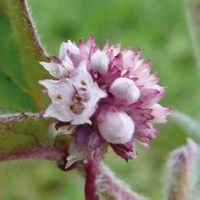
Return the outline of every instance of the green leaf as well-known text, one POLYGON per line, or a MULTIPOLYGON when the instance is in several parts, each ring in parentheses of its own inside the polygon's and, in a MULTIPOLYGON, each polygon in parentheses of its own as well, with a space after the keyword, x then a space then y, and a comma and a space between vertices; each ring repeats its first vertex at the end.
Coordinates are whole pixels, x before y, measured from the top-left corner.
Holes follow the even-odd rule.
POLYGON ((21 110, 29 111, 36 110, 36 107, 31 96, 21 90, 20 89, 14 82, 13 79, 8 76, 0 69, 0 102, 1 110, 2 108, 5 112, 5 109, 13 109, 16 111, 23 111, 21 110))
POLYGON ((47 61, 48 57, 41 45, 38 39, 27 8, 25 1, 21 0, 0 0, 0 72, 0 106, 1 110, 12 109, 10 110, 22 111, 24 113, 9 115, 4 115, 0 116, 0 160, 20 159, 31 158, 48 158, 60 160, 66 149, 65 147, 58 146, 54 146, 54 142, 55 138, 53 134, 49 133, 49 125, 51 124, 51 120, 42 118, 39 114, 28 114, 23 111, 40 111, 46 106, 47 99, 41 92, 42 87, 38 83, 39 80, 48 78, 48 73, 39 65, 39 61, 47 61))
POLYGON ((25 78, 22 74, 20 66, 21 66, 19 56, 17 50, 16 45, 14 42, 11 32, 11 28, 9 23, 8 18, 3 10, 3 8, 1 4, 0 5, 0 56, 0 106, 3 107, 11 108, 17 111, 23 110, 30 111, 36 110, 36 108, 34 103, 31 97, 27 92, 23 91, 20 85, 27 85, 25 79, 25 78))
POLYGON ((48 119, 41 118, 38 114, 34 114, 20 113, 21 114, 7 115, 0 116, 0 160, 24 159, 33 158, 49 158, 53 159, 58 160, 62 157, 63 153, 63 149, 54 147, 54 136, 49 133, 49 126, 51 121, 48 119))
POLYGON ((0 56, 0 84, 1 88, 0 92, 0 102, 1 106, 9 107, 16 110, 35 111, 39 111, 44 108, 47 102, 47 98, 41 93, 42 87, 38 83, 38 81, 43 79, 48 78, 48 73, 39 65, 39 61, 47 61, 47 55, 44 50, 39 41, 35 32, 25 1, 21 0, 17 1, 13 0, 7 0, 3 1, 1 0, 0 5, 0 56), (18 96, 21 101, 14 102, 8 99, 16 96, 18 96), (8 93, 8 90, 12 90, 13 92, 11 96, 3 95, 8 93), (8 83, 5 78, 12 81, 8 83))

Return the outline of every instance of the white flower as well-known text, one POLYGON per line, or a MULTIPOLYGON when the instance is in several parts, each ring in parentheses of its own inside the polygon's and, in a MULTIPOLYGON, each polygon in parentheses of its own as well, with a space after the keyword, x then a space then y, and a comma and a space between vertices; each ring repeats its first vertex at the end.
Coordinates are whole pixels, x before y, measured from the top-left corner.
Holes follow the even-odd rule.
POLYGON ((91 75, 88 72, 86 68, 86 61, 83 61, 76 70, 74 70, 70 78, 63 78, 59 80, 48 80, 40 81, 40 85, 41 84, 48 89, 48 94, 51 99, 52 103, 45 112, 44 117, 52 117, 64 122, 70 122, 75 125, 82 124, 86 123, 96 110, 97 104, 100 99, 106 97, 107 95, 103 90, 99 88, 97 84, 93 82, 91 75))
POLYGON ((104 139, 108 142, 115 144, 123 144, 129 142, 132 138, 134 133, 135 127, 134 123, 130 116, 128 116, 125 112, 121 111, 104 111, 100 113, 97 118, 97 124, 99 131, 104 139))

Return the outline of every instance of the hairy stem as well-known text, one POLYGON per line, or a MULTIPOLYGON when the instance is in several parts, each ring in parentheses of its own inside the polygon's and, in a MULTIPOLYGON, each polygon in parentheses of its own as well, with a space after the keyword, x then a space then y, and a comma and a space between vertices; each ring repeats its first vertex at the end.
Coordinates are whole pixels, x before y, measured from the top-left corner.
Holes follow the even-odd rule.
POLYGON ((198 37, 198 25, 195 24, 195 14, 196 8, 191 0, 185 0, 185 9, 187 22, 190 35, 195 58, 198 71, 200 74, 200 45, 198 37))
POLYGON ((99 163, 98 164, 95 160, 91 159, 89 160, 87 160, 87 162, 85 164, 86 177, 85 188, 85 199, 88 200, 99 200, 99 198, 96 193, 95 181, 98 167, 99 163))
POLYGON ((197 144, 193 141, 192 140, 188 140, 186 145, 173 151, 170 155, 167 166, 166 172, 167 172, 166 176, 167 180, 165 182, 167 185, 167 189, 164 200, 183 200, 196 199, 195 194, 196 193, 197 173, 198 172, 196 168, 198 153, 198 148, 197 144))
POLYGON ((10 114, 0 115, 0 122, 6 122, 15 121, 19 121, 25 119, 32 119, 36 120, 41 118, 42 116, 43 115, 36 113, 38 114, 35 114, 22 112, 20 113, 10 114))
POLYGON ((96 182, 96 186, 98 193, 99 193, 105 197, 110 200, 145 200, 149 199, 142 196, 131 190, 129 186, 124 183, 123 181, 119 180, 113 172, 106 166, 102 164, 97 168, 96 182))
POLYGON ((62 159, 65 154, 65 153, 59 150, 52 147, 41 147, 41 148, 33 150, 29 151, 31 150, 16 153, 13 155, 1 158, 1 155, 0 157, 0 161, 16 160, 29 159, 45 159, 56 160, 58 161, 62 159))

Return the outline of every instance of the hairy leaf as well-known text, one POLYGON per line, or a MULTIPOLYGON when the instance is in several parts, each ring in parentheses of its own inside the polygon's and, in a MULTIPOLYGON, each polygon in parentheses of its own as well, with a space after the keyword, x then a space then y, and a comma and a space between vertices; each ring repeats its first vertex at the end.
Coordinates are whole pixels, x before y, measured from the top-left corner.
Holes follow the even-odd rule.
POLYGON ((21 114, 7 115, 0 116, 0 160, 24 159, 33 158, 48 158, 58 160, 62 157, 63 153, 62 153, 61 149, 54 147, 54 136, 49 133, 49 124, 52 122, 48 119, 41 118, 39 114, 35 114, 19 113, 21 114))
POLYGON ((38 84, 38 80, 46 79, 48 76, 47 72, 39 65, 39 61, 44 61, 48 59, 46 54, 39 41, 36 34, 26 5, 26 1, 21 0, 17 1, 13 0, 1 0, 0 5, 0 56, 0 72, 3 76, 0 76, 0 84, 1 88, 0 101, 1 106, 6 106, 12 108, 16 110, 37 111, 41 110, 46 105, 47 99, 41 92, 42 87, 38 84), (6 96, 8 89, 14 92, 10 95, 10 99, 17 95, 21 101, 15 102, 9 99, 9 95, 6 96), (4 80, 6 76, 7 80, 4 80))

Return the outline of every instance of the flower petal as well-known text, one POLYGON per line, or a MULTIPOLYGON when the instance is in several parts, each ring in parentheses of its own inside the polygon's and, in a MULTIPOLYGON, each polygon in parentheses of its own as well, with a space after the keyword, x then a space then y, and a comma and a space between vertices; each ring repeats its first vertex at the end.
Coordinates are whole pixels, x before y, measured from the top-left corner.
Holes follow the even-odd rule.
POLYGON ((168 108, 163 107, 159 104, 155 104, 151 107, 152 109, 151 116, 152 114, 153 118, 151 121, 153 123, 166 123, 167 121, 167 117, 170 113, 170 111, 171 109, 167 107, 168 108))
POLYGON ((82 124, 87 122, 89 118, 93 115, 97 108, 97 105, 98 101, 102 98, 104 98, 108 95, 103 90, 99 88, 97 84, 92 84, 94 85, 90 86, 89 92, 90 98, 88 102, 84 103, 84 107, 85 107, 81 115, 76 115, 71 123, 75 125, 76 124, 82 124))
POLYGON ((84 108, 84 109, 81 115, 76 115, 73 120, 72 123, 73 124, 81 124, 86 122, 92 115, 96 110, 97 105, 98 101, 102 98, 104 98, 108 95, 102 89, 101 90, 95 82, 94 84, 91 76, 88 72, 86 68, 86 63, 84 62, 82 62, 79 67, 73 75, 72 79, 76 88, 84 88, 86 91, 89 98, 88 97, 89 100, 85 102, 83 102, 84 108), (84 86, 83 84, 84 82, 84 86))
POLYGON ((70 40, 66 43, 62 43, 60 49, 59 53, 59 57, 61 60, 65 60, 66 59, 66 55, 70 58, 73 63, 75 67, 79 64, 82 59, 82 57, 79 49, 75 43, 73 43, 70 40))
POLYGON ((70 111, 66 105, 57 103, 52 103, 46 110, 43 116, 46 117, 50 117, 55 118, 62 122, 68 122, 72 120, 73 116, 72 116, 70 111))
POLYGON ((72 100, 74 93, 74 89, 69 80, 67 79, 60 79, 60 80, 53 81, 55 80, 45 80, 38 82, 42 85, 48 89, 48 94, 52 101, 52 103, 46 110, 44 116, 47 117, 52 117, 57 119, 61 121, 67 122, 72 120, 72 116, 70 110, 69 111, 69 106, 72 101, 72 100))
POLYGON ((52 63, 40 62, 40 63, 53 77, 57 78, 61 78, 68 77, 69 73, 73 70, 73 64, 70 59, 66 59, 68 60, 63 61, 60 63, 52 63))

